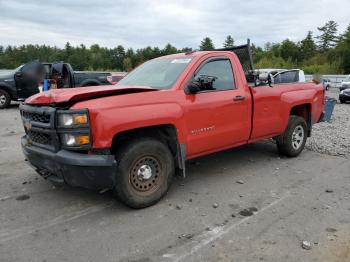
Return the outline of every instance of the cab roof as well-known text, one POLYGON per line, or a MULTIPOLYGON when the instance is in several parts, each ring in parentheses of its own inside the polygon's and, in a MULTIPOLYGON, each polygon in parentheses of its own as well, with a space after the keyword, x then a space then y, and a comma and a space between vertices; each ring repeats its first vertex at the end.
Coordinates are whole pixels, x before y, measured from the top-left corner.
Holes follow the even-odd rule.
POLYGON ((184 58, 193 58, 199 56, 201 56, 207 54, 216 52, 221 53, 232 53, 229 51, 225 51, 214 50, 210 51, 192 51, 184 53, 180 53, 172 54, 164 56, 162 56, 155 59, 162 59, 166 58, 167 59, 184 58))

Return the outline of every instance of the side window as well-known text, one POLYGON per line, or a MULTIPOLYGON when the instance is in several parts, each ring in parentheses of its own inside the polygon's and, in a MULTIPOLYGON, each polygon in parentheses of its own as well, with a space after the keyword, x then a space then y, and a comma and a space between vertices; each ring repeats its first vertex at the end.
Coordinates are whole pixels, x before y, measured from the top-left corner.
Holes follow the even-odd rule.
POLYGON ((213 88, 216 90, 226 90, 235 89, 235 85, 233 76, 232 67, 230 61, 227 59, 219 59, 221 60, 216 60, 210 61, 204 64, 199 70, 196 74, 196 76, 204 75, 217 77, 213 84, 213 88))
POLYGON ((283 72, 277 75, 274 79, 274 83, 278 84, 279 83, 294 83, 299 81, 299 71, 295 70, 296 71, 291 71, 283 72))

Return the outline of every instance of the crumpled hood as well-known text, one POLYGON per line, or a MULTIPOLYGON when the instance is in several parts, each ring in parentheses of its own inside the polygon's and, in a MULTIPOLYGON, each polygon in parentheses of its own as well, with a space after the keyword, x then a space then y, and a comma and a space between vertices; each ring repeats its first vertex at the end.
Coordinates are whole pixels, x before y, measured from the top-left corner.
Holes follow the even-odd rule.
POLYGON ((32 96, 25 100, 25 104, 39 105, 58 104, 62 103, 75 102, 102 97, 104 96, 117 95, 132 93, 144 92, 151 91, 156 91, 158 90, 150 87, 140 86, 121 86, 110 85, 106 86, 95 86, 76 88, 72 88, 54 89, 41 93, 32 96))

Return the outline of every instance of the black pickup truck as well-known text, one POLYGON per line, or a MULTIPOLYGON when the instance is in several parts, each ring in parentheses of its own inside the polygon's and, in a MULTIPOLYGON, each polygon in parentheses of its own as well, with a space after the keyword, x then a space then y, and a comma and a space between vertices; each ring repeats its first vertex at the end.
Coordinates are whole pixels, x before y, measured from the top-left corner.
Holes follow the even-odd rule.
POLYGON ((69 88, 91 86, 106 85, 113 84, 113 80, 111 74, 106 72, 97 72, 73 71, 73 70, 70 64, 62 62, 52 63, 41 63, 38 61, 35 61, 22 65, 13 70, 0 71, 0 109, 6 108, 10 104, 11 100, 16 101, 22 101, 31 96, 39 92, 44 79, 50 79, 50 83, 56 88, 69 88))

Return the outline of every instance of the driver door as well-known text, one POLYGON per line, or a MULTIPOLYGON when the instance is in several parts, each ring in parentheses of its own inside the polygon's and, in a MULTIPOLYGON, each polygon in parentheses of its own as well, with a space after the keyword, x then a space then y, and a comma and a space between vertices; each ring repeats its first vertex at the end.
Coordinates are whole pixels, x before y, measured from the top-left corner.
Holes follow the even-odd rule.
POLYGON ((193 157, 204 154, 207 152, 215 151, 240 144, 244 144, 249 138, 251 127, 251 119, 250 96, 245 91, 244 87, 239 87, 235 85, 239 81, 235 81, 233 68, 230 59, 225 57, 216 57, 205 60, 196 71, 194 77, 201 75, 211 76, 216 77, 212 90, 204 90, 194 94, 190 94, 186 96, 186 112, 185 116, 187 129, 187 157, 193 157))

